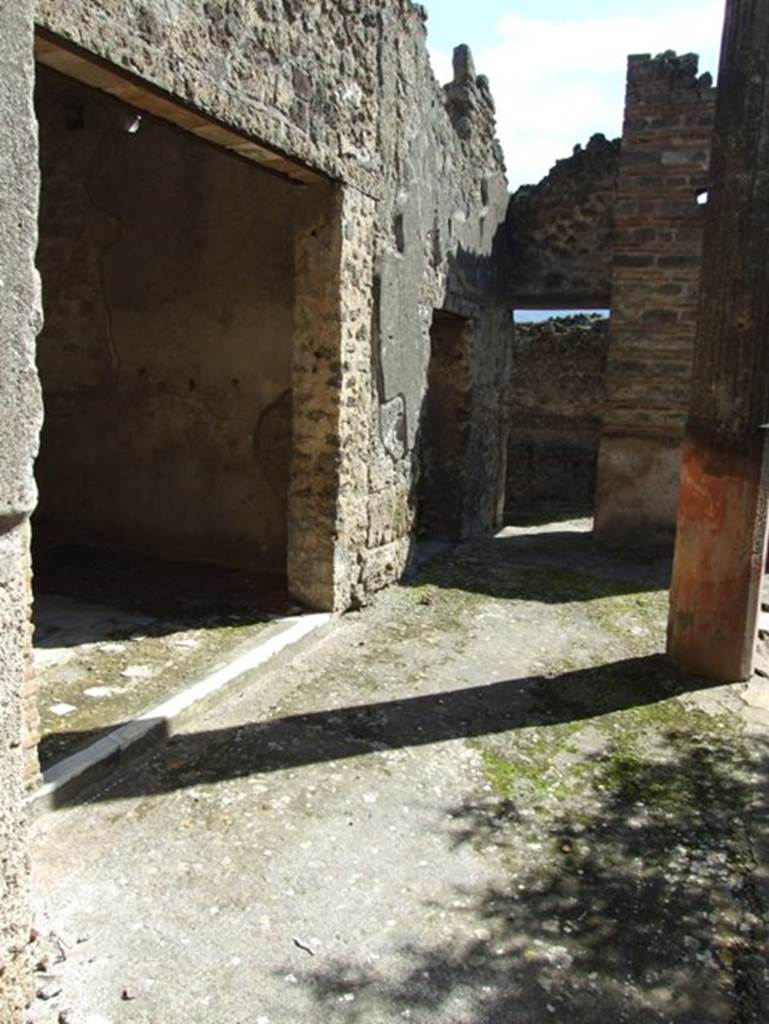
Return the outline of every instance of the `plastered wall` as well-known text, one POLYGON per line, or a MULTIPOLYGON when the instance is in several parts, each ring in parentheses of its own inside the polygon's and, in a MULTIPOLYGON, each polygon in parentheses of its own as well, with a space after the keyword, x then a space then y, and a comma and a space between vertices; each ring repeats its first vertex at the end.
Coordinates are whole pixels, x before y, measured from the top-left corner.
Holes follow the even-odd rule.
POLYGON ((40 132, 42 182, 38 263, 42 278, 45 326, 38 342, 38 363, 44 391, 46 416, 36 473, 41 495, 35 528, 90 541, 280 573, 285 572, 288 471, 291 448, 291 380, 294 297, 293 241, 297 187, 149 117, 138 121, 134 111, 69 78, 39 66, 36 95, 40 132))

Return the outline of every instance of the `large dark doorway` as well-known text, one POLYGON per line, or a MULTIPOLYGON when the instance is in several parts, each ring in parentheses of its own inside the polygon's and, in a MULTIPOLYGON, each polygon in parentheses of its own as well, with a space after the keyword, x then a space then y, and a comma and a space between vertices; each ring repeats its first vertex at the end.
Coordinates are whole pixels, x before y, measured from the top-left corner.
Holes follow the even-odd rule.
POLYGON ((284 575, 286 548, 286 508, 291 440, 291 368, 294 291, 292 238, 295 186, 66 77, 40 67, 37 86, 42 182, 38 263, 42 278, 45 321, 37 351, 46 412, 37 472, 40 496, 36 534, 284 575))
POLYGON ((67 76, 39 64, 36 90, 41 172, 38 266, 41 275, 45 323, 38 340, 38 362, 46 415, 36 469, 40 503, 33 522, 36 639, 44 765, 116 722, 131 719, 192 680, 275 613, 290 607, 286 592, 287 514, 292 442, 292 369, 295 293, 295 234, 302 189, 290 181, 67 76))

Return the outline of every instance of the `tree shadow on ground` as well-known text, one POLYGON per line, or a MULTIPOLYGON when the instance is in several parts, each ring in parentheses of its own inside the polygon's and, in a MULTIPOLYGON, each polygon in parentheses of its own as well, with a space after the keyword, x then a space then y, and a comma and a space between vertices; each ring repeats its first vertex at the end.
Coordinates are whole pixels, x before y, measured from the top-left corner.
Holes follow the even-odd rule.
POLYGON ((489 1024, 564 1022, 583 1024, 623 1021, 633 1024, 763 1024, 769 1012, 765 956, 767 920, 766 863, 757 863, 769 837, 769 749, 764 742, 749 750, 733 737, 721 740, 672 729, 661 735, 658 752, 636 757, 616 747, 586 760, 590 783, 582 802, 532 812, 531 805, 506 795, 483 796, 451 808, 447 855, 453 846, 467 844, 498 865, 499 884, 480 889, 462 888, 450 903, 430 909, 448 914, 441 941, 409 944, 383 953, 388 968, 339 960, 302 973, 300 978, 321 1019, 357 1024, 404 1019, 489 1024))

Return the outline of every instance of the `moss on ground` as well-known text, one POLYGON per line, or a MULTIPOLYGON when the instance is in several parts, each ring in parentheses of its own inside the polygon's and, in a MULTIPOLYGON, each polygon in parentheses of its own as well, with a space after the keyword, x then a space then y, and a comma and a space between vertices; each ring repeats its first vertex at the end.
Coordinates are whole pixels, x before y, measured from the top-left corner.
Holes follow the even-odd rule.
POLYGON ((743 760, 740 724, 736 716, 726 713, 712 715, 676 696, 649 704, 632 706, 579 720, 528 727, 473 744, 481 751, 484 776, 497 794, 505 799, 532 800, 554 804, 566 799, 590 798, 598 792, 631 804, 640 801, 659 812, 686 813, 694 802, 702 800, 704 790, 713 789, 713 752, 718 751, 721 769, 727 774, 743 760))
POLYGON ((507 744, 485 743, 478 744, 481 754, 484 773, 496 793, 506 799, 525 797, 561 799, 570 795, 575 788, 582 784, 584 766, 575 763, 564 773, 557 759, 565 754, 571 756, 577 751, 571 740, 580 729, 580 724, 570 723, 565 725, 519 730, 515 735, 515 749, 503 754, 500 749, 507 744))
POLYGON ((737 760, 740 728, 736 716, 710 714, 681 698, 700 683, 678 672, 660 653, 667 614, 667 592, 635 589, 632 584, 567 571, 488 564, 488 559, 468 552, 453 566, 439 566, 433 571, 444 587, 456 577, 467 585, 468 568, 484 574, 483 589, 495 600, 552 605, 564 632, 577 638, 567 654, 546 659, 546 670, 531 691, 530 725, 474 744, 481 752, 484 776, 495 792, 506 800, 523 798, 552 803, 600 792, 621 794, 624 800, 650 800, 661 809, 682 810, 700 785, 695 774, 698 749, 732 749, 737 760), (650 772, 650 764, 672 764, 683 757, 690 776, 650 772))
POLYGON ((636 584, 563 570, 512 566, 501 560, 490 560, 488 552, 471 549, 454 558, 430 565, 416 576, 409 588, 411 601, 416 605, 433 605, 442 612, 451 611, 455 615, 476 611, 484 601, 554 606, 565 625, 584 621, 586 625, 603 631, 607 640, 620 640, 629 653, 645 647, 651 638, 664 636, 667 608, 667 592, 660 590, 643 590, 636 584))

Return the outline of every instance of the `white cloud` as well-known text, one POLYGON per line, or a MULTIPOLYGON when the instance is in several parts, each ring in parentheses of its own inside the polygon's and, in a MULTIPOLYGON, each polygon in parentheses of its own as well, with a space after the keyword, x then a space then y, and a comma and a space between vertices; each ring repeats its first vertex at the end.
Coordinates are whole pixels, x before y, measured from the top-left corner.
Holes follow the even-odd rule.
MULTIPOLYGON (((511 187, 540 180, 558 158, 568 156, 576 143, 584 144, 595 131, 614 138, 621 133, 626 58, 628 53, 656 53, 668 49, 701 53, 700 71, 716 72, 715 62, 723 17, 723 0, 700 0, 694 13, 692 8, 645 17, 619 14, 613 17, 558 21, 508 14, 497 24, 497 42, 474 53, 476 68, 489 77, 497 107, 498 131, 506 156, 511 187)), ((451 76, 450 56, 432 49, 431 54, 438 79, 445 83, 451 76)))
POLYGON ((428 44, 428 50, 435 75, 440 84, 444 84, 452 78, 452 67, 451 56, 443 51, 435 47, 428 44))

